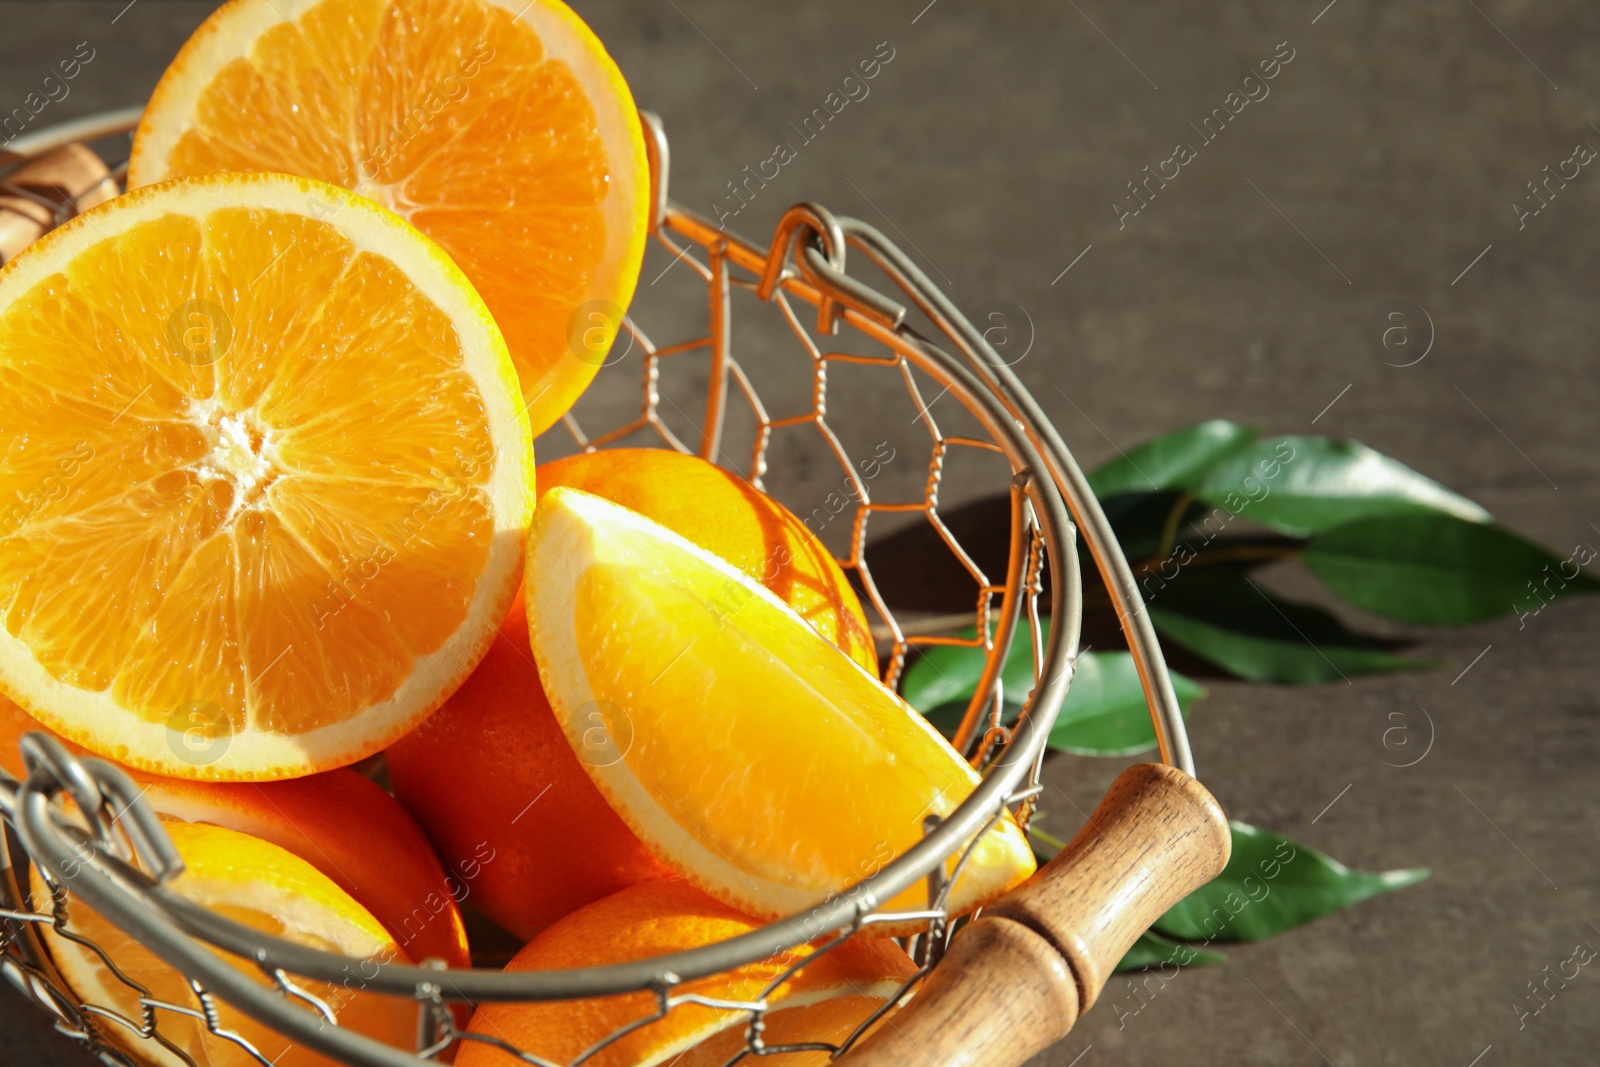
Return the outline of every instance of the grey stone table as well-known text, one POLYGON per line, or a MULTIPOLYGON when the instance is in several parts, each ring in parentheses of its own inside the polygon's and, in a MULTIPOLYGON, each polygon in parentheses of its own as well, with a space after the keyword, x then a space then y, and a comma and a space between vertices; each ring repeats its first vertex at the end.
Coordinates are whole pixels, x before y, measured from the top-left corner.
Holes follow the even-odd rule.
MULTIPOLYGON (((1505 522, 1558 549, 1600 542, 1600 476, 1595 447, 1599 177, 1583 172, 1535 217, 1512 207, 1579 142, 1600 143, 1600 12, 1593 5, 1477 0, 1022 4, 956 0, 772 4, 670 0, 578 4, 672 137, 675 198, 711 215, 745 167, 766 161, 857 64, 884 46, 893 60, 728 223, 761 240, 787 204, 811 198, 882 227, 966 308, 1020 307, 1032 321, 1036 343, 1016 368, 1087 464, 1164 430, 1209 416, 1358 438, 1481 502, 1505 522), (1381 361, 1365 337, 1374 311, 1398 298, 1424 306, 1438 333, 1426 360, 1403 369, 1381 361), (1197 129, 1262 59, 1291 57, 1220 134, 1197 129), (1135 201, 1128 184, 1163 171, 1180 140, 1198 149, 1135 201)), ((1433 878, 1258 945, 1234 947, 1225 966, 1191 970, 1142 998, 1117 981, 1073 1034, 1038 1061, 1059 1067, 1141 1063, 1497 1065, 1594 1063, 1600 1030, 1600 970, 1586 969, 1518 1028, 1527 984, 1582 943, 1600 944, 1599 599, 1566 600, 1534 617, 1417 636, 1441 670, 1310 688, 1213 684, 1191 722, 1200 773, 1234 817, 1285 833, 1363 869, 1428 865, 1433 878), (1374 714, 1422 707, 1436 724, 1432 752, 1416 766, 1397 770, 1367 740, 1374 714)), ((142 101, 169 57, 212 5, 174 0, 0 3, 0 110, 10 110, 84 40, 95 56, 41 121, 142 101)), ((78 1055, 13 994, 0 995, 0 1064, 74 1063, 78 1055)), ((1070 834, 1117 768, 1060 758, 1049 763, 1044 824, 1070 834)), ((1267 571, 1262 580, 1299 597, 1323 596, 1310 582, 1267 571)))

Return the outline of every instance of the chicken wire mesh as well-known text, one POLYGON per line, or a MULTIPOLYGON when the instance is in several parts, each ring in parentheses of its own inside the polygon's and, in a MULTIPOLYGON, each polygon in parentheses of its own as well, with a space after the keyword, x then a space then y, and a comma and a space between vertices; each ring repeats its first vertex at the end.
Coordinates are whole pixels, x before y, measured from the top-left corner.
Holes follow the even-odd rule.
MULTIPOLYGON (((444 1061, 467 1043, 494 1046, 517 1061, 541 1066, 615 1063, 629 1036, 676 1011, 698 1010, 744 1035, 728 1064, 759 1055, 840 1056, 938 964, 956 924, 947 909, 948 893, 978 838, 1010 809, 1025 828, 1033 810, 1046 738, 1070 679, 1081 612, 1076 532, 1100 567, 1146 685, 1163 759, 1193 773, 1181 716, 1126 564, 1074 460, 1002 359, 912 263, 872 227, 804 203, 785 212, 765 250, 667 201, 667 142, 657 120, 645 114, 654 183, 652 233, 668 258, 625 317, 619 307, 584 307, 571 330, 574 357, 605 364, 589 394, 537 446, 542 461, 558 453, 642 443, 700 455, 771 489, 827 541, 874 619, 886 684, 894 687, 918 649, 960 643, 986 650, 986 667, 953 739, 958 750, 986 773, 976 792, 945 819, 928 816, 920 843, 802 914, 704 948, 648 960, 563 971, 504 972, 357 960, 265 935, 190 902, 169 887, 182 863, 137 786, 113 764, 74 755, 41 733, 24 739, 25 780, 0 773, 5 868, 0 887, 0 972, 65 1032, 107 1063, 274 1062, 267 1052, 228 1026, 222 1004, 338 1062, 385 1067, 444 1061), (855 935, 890 922, 917 930, 901 940, 917 970, 841 1038, 768 1043, 764 1035, 784 984, 855 935), (466 1031, 452 1005, 624 995, 642 997, 638 1019, 559 1062, 491 1035, 466 1031), (924 522, 972 584, 971 613, 932 619, 896 608, 869 560, 869 538, 882 524, 924 522), (1010 524, 1003 567, 985 566, 941 518, 947 471, 975 456, 990 464, 990 489, 1010 494, 1010 524), (417 1004, 412 1048, 381 1044, 338 1024, 355 965, 359 996, 405 997, 417 1004), (83 932, 86 910, 182 976, 181 999, 161 998, 83 932), (890 454, 901 477, 880 481, 884 456, 861 445, 882 431, 849 402, 862 388, 900 390, 912 416, 890 454), (1019 719, 1006 723, 1000 665, 1015 638, 1032 650, 1035 682, 1019 719), (100 1000, 82 997, 64 978, 47 942, 75 944, 105 968, 100 1000), (846 250, 857 250, 889 284, 893 298, 846 271, 846 250), (919 911, 887 913, 881 905, 921 879, 928 903, 919 911), (707 981, 740 968, 739 996, 709 995, 707 981), (914 309, 957 354, 952 355, 908 324, 914 309), (1054 626, 1040 625, 1046 574, 1054 626), (642 393, 625 386, 629 362, 638 363, 642 393), (760 337, 736 332, 760 316, 768 326, 760 337), (779 366, 792 372, 786 385, 766 381, 779 366)), ((24 154, 131 129, 137 110, 87 120, 17 146, 24 154)))

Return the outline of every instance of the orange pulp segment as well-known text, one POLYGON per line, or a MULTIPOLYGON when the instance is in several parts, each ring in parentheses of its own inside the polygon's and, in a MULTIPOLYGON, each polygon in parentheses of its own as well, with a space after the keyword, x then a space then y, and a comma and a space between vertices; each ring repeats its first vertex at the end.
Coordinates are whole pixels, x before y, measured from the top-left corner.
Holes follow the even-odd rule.
MULTIPOLYGON (((525 593, 532 648, 553 710, 592 779, 634 832, 680 873, 716 897, 760 919, 797 912, 876 872, 923 837, 925 816, 947 816, 977 786, 978 776, 923 719, 757 582, 635 512, 579 491, 560 487, 543 497, 531 526, 525 593)), ((1034 871, 1033 853, 1008 812, 979 839, 949 894, 952 913, 969 911, 1018 883, 1034 871)), ((920 882, 884 904, 889 910, 916 910, 928 903, 920 882)))

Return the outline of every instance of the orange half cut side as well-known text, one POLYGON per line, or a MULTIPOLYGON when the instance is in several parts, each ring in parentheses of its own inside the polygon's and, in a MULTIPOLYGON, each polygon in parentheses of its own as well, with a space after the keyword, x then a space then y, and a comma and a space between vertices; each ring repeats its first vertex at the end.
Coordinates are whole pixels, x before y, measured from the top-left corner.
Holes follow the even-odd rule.
POLYGON ((339 188, 290 176, 226 175, 154 185, 119 198, 46 235, 0 271, 0 674, 0 688, 61 735, 124 764, 175 777, 226 779, 288 778, 349 763, 380 749, 435 709, 481 659, 515 594, 534 491, 530 430, 504 344, 481 300, 438 247, 390 213, 339 188))
POLYGON ((555 422, 591 381, 610 347, 635 288, 648 228, 650 177, 641 124, 626 82, 594 33, 559 0, 232 0, 211 15, 174 59, 154 91, 136 134, 128 175, 134 187, 177 176, 233 171, 282 171, 343 185, 392 209, 441 245, 471 279, 506 336, 537 434, 555 422))

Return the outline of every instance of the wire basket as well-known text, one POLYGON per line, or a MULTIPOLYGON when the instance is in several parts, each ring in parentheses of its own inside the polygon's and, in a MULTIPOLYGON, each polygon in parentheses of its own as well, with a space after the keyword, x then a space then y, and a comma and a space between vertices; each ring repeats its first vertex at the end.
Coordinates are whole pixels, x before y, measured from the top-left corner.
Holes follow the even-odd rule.
MULTIPOLYGON (((803 203, 784 213, 766 250, 723 230, 667 198, 668 146, 659 121, 643 117, 652 171, 652 234, 672 257, 664 271, 696 295, 661 318, 693 323, 684 339, 666 343, 636 305, 595 388, 607 413, 632 408, 602 432, 585 427, 591 416, 570 414, 538 444, 541 455, 648 441, 730 466, 762 487, 784 463, 837 463, 849 501, 836 558, 860 589, 885 655, 884 681, 897 686, 910 655, 934 645, 966 644, 987 650, 986 667, 953 742, 986 775, 974 793, 942 822, 933 818, 920 842, 867 878, 804 912, 742 936, 678 955, 578 970, 515 973, 361 962, 364 990, 415 1000, 418 1022, 414 1049, 392 1048, 337 1025, 337 1009, 309 991, 307 983, 339 984, 355 960, 266 936, 189 902, 164 885, 182 866, 159 821, 128 777, 105 761, 74 757, 45 734, 29 734, 22 745, 29 776, 20 783, 0 770, 0 810, 7 863, 0 885, 0 972, 54 1018, 56 1027, 108 1063, 139 1063, 130 1046, 153 1042, 176 1062, 194 1062, 161 1032, 164 1016, 187 1015, 266 1064, 260 1053, 217 1021, 216 998, 333 1060, 365 1067, 408 1067, 447 1060, 462 1041, 487 1041, 531 1064, 550 1065, 537 1049, 516 1049, 491 1037, 466 1032, 451 1004, 570 999, 646 991, 653 1007, 634 1027, 691 1003, 714 1007, 743 1023, 746 1045, 731 1060, 805 1049, 838 1057, 939 964, 952 937, 944 865, 1010 809, 1025 827, 1034 809, 1046 739, 1073 673, 1081 611, 1078 535, 1102 574, 1145 686, 1163 762, 1189 775, 1194 771, 1175 695, 1128 566, 1080 469, 1043 413, 987 340, 898 248, 870 225, 803 203), (762 1040, 770 991, 859 930, 891 920, 919 931, 903 941, 919 970, 843 1043, 780 1047, 762 1040), (130 979, 138 1013, 79 1001, 53 966, 41 930, 72 937, 78 907, 91 908, 184 975, 200 1007, 162 1002, 130 979), (971 637, 955 633, 947 618, 933 629, 887 602, 867 558, 868 534, 899 515, 927 522, 975 582, 971 637), (928 449, 919 499, 884 498, 848 449, 829 381, 847 365, 906 393, 928 449), (995 458, 1009 474, 1010 526, 1004 573, 987 573, 941 519, 940 486, 953 457, 967 451, 995 458), (748 1000, 708 1004, 685 985, 808 942, 818 947, 748 1000), (1034 684, 1019 718, 1008 724, 1000 667, 1015 638, 1033 648, 1034 684), (749 357, 734 340, 734 298, 789 339, 786 351, 759 345, 749 357), (881 905, 921 879, 928 883, 925 909, 888 915, 881 905), (784 361, 800 385, 783 398, 758 383, 759 369, 784 361), (614 392, 634 353, 642 371, 642 405, 623 405, 614 392), (663 378, 687 363, 696 403, 663 390, 663 378), (847 253, 861 256, 888 284, 886 293, 847 271, 847 253), (49 900, 31 899, 28 866, 37 865, 51 891, 49 900), (265 983, 225 963, 211 949, 232 953, 258 967, 265 983), (1048 574, 1053 625, 1041 626, 1040 599, 1048 574), (776 454, 774 439, 799 433, 811 442, 776 454), (938 416, 933 404, 947 393, 957 406, 938 416), (914 313, 932 325, 922 332, 908 322, 914 313)), ((44 131, 12 145, 23 159, 66 144, 124 135, 138 118, 134 108, 44 131)), ((585 1051, 572 1064, 594 1061, 631 1026, 585 1051)), ((0 171, 0 194, 19 194, 0 171)))

